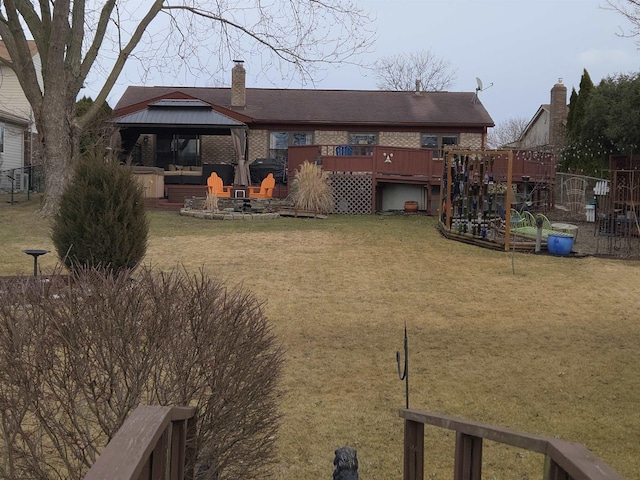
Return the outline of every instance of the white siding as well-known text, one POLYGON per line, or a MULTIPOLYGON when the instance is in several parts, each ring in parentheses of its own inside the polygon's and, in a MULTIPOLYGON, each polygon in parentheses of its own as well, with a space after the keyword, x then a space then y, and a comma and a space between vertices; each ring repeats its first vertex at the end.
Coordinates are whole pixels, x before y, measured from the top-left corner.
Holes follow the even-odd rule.
POLYGON ((548 145, 549 143, 550 116, 548 110, 543 110, 529 127, 529 128, 525 133, 522 138, 519 146, 522 148, 533 148, 548 145))
POLYGON ((4 123, 4 151, 0 155, 0 170, 7 170, 15 168, 20 168, 24 166, 23 151, 24 146, 23 137, 24 133, 22 128, 10 124, 4 123))
POLYGON ((43 84, 41 59, 39 53, 36 53, 33 58, 34 68, 36 69, 37 79, 41 90, 43 90, 43 84))
MULTIPOLYGON (((0 66, 0 109, 15 116, 29 120, 33 119, 31 106, 26 98, 15 74, 9 67, 4 66, 0 66)), ((39 82, 41 89, 43 84, 42 78, 40 54, 36 54, 33 58, 39 82)), ((30 131, 36 132, 35 127, 32 127, 30 131)))

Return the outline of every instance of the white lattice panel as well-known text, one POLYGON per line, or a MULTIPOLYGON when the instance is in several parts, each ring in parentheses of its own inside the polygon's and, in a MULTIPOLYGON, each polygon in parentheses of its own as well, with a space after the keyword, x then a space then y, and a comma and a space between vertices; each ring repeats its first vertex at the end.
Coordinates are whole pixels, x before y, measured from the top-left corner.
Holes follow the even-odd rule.
POLYGON ((371 213, 372 189, 373 182, 371 173, 356 173, 352 174, 346 173, 331 173, 330 178, 331 186, 334 192, 335 206, 334 213, 359 215, 371 213))

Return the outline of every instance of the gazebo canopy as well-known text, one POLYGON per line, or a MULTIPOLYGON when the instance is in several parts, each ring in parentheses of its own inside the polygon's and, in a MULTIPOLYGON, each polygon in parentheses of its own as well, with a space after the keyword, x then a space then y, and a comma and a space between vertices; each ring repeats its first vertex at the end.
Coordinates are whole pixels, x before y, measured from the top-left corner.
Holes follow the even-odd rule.
POLYGON ((231 135, 232 129, 246 130, 247 126, 243 123, 214 110, 210 104, 198 99, 161 99, 148 104, 146 108, 113 118, 109 122, 120 128, 123 149, 125 154, 129 154, 141 134, 146 133, 153 134, 184 133, 203 135, 231 135))

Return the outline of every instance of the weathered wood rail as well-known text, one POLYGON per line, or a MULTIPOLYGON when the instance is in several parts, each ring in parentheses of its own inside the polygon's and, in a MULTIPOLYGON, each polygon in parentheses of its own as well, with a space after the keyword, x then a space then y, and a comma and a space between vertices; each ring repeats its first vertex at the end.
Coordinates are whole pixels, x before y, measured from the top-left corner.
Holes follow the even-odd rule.
POLYGON ((402 409, 399 416, 405 419, 404 442, 404 480, 424 480, 424 424, 456 431, 454 470, 454 480, 482 480, 482 450, 483 440, 488 440, 539 453, 545 456, 545 465, 543 475, 543 480, 626 480, 622 476, 595 456, 581 444, 551 438, 512 431, 490 425, 412 409, 402 409))
POLYGON ((183 407, 139 406, 124 423, 85 476, 85 480, 180 480, 193 478, 193 469, 195 453, 192 440, 195 436, 196 408, 183 407))
MULTIPOLYGON (((539 453, 545 456, 543 480, 626 480, 622 476, 595 456, 581 444, 518 432, 486 424, 413 409, 403 409, 398 413, 405 419, 404 442, 404 480, 424 480, 424 425, 430 425, 456 431, 454 470, 454 480, 482 480, 482 454, 483 440, 488 440, 539 453)), ((196 426, 195 408, 182 407, 139 406, 128 418, 85 476, 85 480, 174 480, 193 479, 195 454, 193 440, 196 426)))

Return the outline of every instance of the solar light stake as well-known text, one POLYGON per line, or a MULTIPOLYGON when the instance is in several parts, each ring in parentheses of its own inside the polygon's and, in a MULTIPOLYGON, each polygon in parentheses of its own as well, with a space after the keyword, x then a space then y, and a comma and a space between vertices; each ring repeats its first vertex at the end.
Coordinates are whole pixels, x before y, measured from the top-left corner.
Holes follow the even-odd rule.
POLYGON ((404 369, 405 370, 401 371, 401 355, 399 351, 396 352, 396 358, 398 370, 399 379, 405 381, 406 408, 409 409, 409 386, 408 363, 408 342, 406 322, 405 320, 404 333, 404 369))

